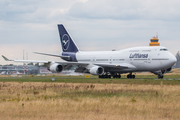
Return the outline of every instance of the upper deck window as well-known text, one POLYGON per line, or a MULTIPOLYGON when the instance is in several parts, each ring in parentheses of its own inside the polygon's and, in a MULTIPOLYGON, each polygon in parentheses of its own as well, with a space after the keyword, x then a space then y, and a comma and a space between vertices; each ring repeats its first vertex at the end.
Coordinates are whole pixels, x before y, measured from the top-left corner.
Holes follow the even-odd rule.
POLYGON ((160 51, 168 51, 168 49, 167 49, 163 48, 165 49, 160 49, 160 51))
POLYGON ((139 50, 131 50, 128 52, 139 52, 139 50))

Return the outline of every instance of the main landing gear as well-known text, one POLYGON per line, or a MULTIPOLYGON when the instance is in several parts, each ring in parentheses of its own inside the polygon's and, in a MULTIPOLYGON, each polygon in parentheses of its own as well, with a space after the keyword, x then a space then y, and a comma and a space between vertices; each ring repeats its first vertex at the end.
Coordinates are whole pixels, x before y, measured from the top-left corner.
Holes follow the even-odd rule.
POLYGON ((113 75, 113 78, 121 78, 121 77, 120 73, 119 75, 113 75))
POLYGON ((135 79, 135 75, 131 75, 133 74, 131 73, 127 75, 127 78, 130 79, 135 79))
POLYGON ((106 75, 99 75, 99 78, 111 78, 111 75, 110 75, 104 74, 106 75))
POLYGON ((112 75, 107 73, 106 73, 102 75, 99 75, 99 78, 111 78, 113 75, 113 78, 121 78, 121 75, 117 73, 112 75))
MULTIPOLYGON (((99 75, 99 78, 109 78, 110 79, 113 75, 113 78, 121 78, 121 75, 118 73, 110 73, 112 74, 108 73, 104 73, 103 75, 99 75)), ((127 76, 128 79, 135 79, 135 75, 132 75, 132 73, 129 73, 127 76)))

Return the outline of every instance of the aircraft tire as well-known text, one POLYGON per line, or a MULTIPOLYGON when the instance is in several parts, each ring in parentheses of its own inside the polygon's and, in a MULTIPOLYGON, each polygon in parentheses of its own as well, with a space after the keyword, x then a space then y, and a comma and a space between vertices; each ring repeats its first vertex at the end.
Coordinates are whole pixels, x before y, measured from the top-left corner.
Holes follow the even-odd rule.
POLYGON ((129 79, 132 79, 133 78, 134 80, 135 76, 136 75, 129 75, 131 74, 127 75, 128 80, 129 79))
POLYGON ((161 77, 163 80, 163 75, 161 77))
POLYGON ((121 75, 119 75, 118 78, 121 78, 121 75))
POLYGON ((132 77, 132 75, 130 75, 130 80, 132 77))
POLYGON ((158 75, 158 79, 163 79, 163 75, 158 75))
POLYGON ((135 75, 132 75, 132 78, 135 79, 135 75))
POLYGON ((113 78, 117 78, 117 75, 114 75, 113 78))

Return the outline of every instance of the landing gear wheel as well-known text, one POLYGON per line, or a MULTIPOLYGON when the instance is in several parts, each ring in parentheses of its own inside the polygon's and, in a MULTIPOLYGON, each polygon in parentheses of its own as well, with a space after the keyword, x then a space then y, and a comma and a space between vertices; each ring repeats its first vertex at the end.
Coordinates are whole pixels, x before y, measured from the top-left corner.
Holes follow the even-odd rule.
POLYGON ((118 75, 118 78, 121 78, 121 75, 118 75))
POLYGON ((113 78, 121 78, 121 75, 119 74, 115 74, 114 73, 113 78))
POLYGON ((163 79, 163 75, 158 75, 158 79, 163 79))
POLYGON ((135 75, 129 74, 127 76, 128 79, 134 78, 133 79, 135 78, 135 75))
POLYGON ((116 78, 114 74, 113 77, 114 78, 116 78))
POLYGON ((135 79, 135 75, 132 75, 132 78, 135 79))
POLYGON ((109 78, 110 80, 111 76, 111 75, 107 73, 106 73, 102 75, 99 75, 99 78, 104 78, 102 79, 106 78, 109 78))
POLYGON ((132 75, 128 74, 130 75, 127 75, 127 78, 130 79, 132 78, 132 75))

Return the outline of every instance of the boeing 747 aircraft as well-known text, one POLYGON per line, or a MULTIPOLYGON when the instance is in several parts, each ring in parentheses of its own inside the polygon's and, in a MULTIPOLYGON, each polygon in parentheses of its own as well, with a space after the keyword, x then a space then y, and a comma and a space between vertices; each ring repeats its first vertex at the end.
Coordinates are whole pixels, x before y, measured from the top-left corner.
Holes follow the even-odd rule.
POLYGON ((77 65, 78 67, 75 71, 75 72, 84 73, 88 73, 94 75, 98 75, 100 79, 101 78, 121 78, 121 74, 124 73, 129 73, 126 78, 135 78, 135 75, 132 73, 139 72, 144 72, 148 71, 158 75, 158 78, 163 78, 163 74, 167 72, 171 71, 172 67, 176 62, 177 60, 166 48, 161 46, 149 47, 150 46, 142 47, 136 47, 115 51, 90 51, 86 52, 84 51, 80 51, 79 49, 66 30, 62 24, 59 24, 58 26, 60 38, 61 43, 63 52, 59 55, 55 55, 51 54, 35 52, 35 53, 45 55, 57 57, 59 57, 67 62, 50 61, 28 60, 11 60, 7 58, 4 55, 3 57, 6 61, 25 62, 29 62, 44 63, 49 66, 48 67, 48 71, 49 70, 53 72, 61 72, 68 69, 73 65, 77 65))

